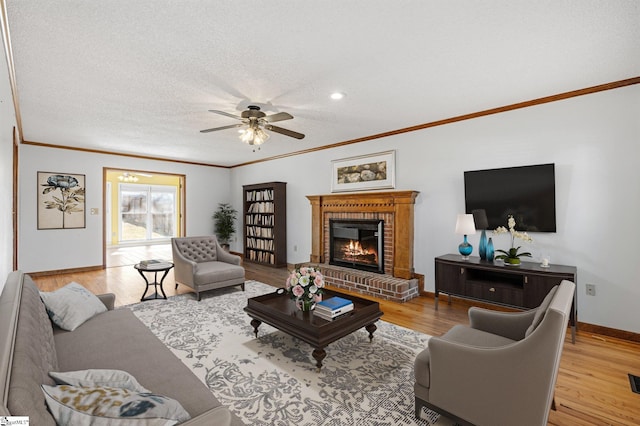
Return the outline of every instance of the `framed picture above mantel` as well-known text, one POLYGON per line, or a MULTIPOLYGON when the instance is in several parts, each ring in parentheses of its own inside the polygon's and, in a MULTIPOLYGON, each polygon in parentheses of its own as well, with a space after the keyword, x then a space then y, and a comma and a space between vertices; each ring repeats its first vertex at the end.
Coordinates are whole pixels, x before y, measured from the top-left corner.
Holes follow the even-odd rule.
POLYGON ((365 155, 346 158, 332 161, 331 186, 331 192, 340 192, 395 188, 395 150, 365 155))

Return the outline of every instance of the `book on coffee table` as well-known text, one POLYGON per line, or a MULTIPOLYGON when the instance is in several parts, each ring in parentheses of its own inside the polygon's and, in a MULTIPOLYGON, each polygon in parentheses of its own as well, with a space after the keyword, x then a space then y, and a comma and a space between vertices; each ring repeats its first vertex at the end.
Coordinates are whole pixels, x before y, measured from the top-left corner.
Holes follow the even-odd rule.
POLYGON ((315 312, 320 316, 327 319, 332 319, 337 316, 353 310, 354 306, 353 302, 347 299, 335 296, 317 303, 315 307, 315 312))
POLYGON ((320 307, 324 309, 333 310, 341 308, 348 305, 353 305, 353 302, 347 299, 338 296, 334 296, 316 303, 316 307, 320 307))
POLYGON ((326 311, 322 309, 323 308, 318 309, 317 304, 314 311, 314 315, 327 320, 333 320, 346 314, 354 310, 354 306, 355 305, 351 304, 338 309, 331 311, 326 311))

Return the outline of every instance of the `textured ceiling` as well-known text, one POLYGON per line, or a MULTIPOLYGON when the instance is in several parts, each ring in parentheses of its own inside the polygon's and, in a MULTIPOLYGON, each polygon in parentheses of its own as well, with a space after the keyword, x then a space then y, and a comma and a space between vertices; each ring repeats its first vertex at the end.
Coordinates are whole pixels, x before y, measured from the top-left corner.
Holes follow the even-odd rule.
POLYGON ((27 141, 228 166, 314 148, 488 109, 633 77, 640 76, 640 2, 635 0, 503 1, 368 0, 284 1, 240 2, 234 1, 114 0, 6 0, 23 137, 27 141), (206 112, 213 108, 238 115, 249 104, 258 104, 268 113, 286 111, 296 118, 277 124, 307 135, 302 141, 274 133, 258 152, 241 142, 235 129, 203 134, 198 130, 238 123, 230 118, 206 112), (341 102, 329 99, 330 93, 337 90, 347 94, 341 102))

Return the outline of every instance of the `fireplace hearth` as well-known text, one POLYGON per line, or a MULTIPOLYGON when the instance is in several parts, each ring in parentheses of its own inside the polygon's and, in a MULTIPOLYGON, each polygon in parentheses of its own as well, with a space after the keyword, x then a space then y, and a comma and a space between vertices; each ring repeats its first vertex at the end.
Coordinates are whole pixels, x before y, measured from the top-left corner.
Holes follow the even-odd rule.
POLYGON ((321 195, 307 195, 311 205, 312 221, 312 248, 309 265, 320 268, 327 285, 333 287, 364 295, 400 302, 405 302, 419 295, 419 282, 421 275, 414 273, 413 264, 414 203, 419 192, 408 190, 402 191, 382 191, 355 193, 344 193, 321 195), (336 222, 367 221, 374 223, 374 230, 365 229, 357 232, 360 246, 356 245, 355 231, 341 229, 338 233, 344 238, 337 250, 330 239, 332 221, 336 222), (330 259, 336 255, 336 251, 340 252, 346 265, 341 266, 330 259), (371 235, 366 234, 372 231, 377 234, 375 244, 369 243, 371 235), (367 265, 377 258, 376 266, 367 265), (374 248, 376 252, 375 256, 370 253, 374 248), (358 264, 358 269, 354 269, 354 263, 358 264), (382 248, 378 247, 378 242, 382 244, 382 248), (376 228, 381 223, 380 231, 376 228))
POLYGON ((384 273, 384 220, 353 220, 345 219, 337 220, 331 219, 329 222, 330 230, 329 242, 330 254, 329 264, 343 266, 361 270, 379 273, 384 273))

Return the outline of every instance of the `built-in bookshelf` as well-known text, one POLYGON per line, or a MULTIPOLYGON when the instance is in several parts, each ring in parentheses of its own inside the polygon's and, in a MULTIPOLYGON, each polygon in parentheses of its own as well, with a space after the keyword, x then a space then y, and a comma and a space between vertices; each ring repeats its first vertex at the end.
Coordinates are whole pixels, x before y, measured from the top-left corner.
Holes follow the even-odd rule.
POLYGON ((260 184, 247 185, 243 186, 244 198, 244 260, 276 267, 286 266, 287 259, 286 250, 286 182, 269 182, 260 184))

